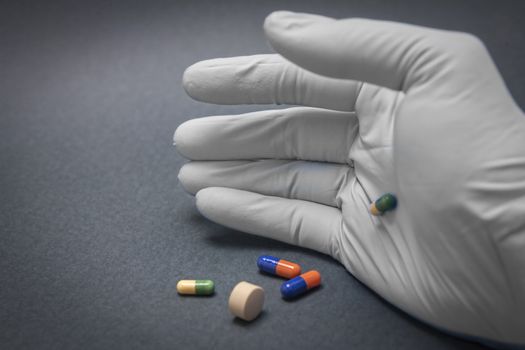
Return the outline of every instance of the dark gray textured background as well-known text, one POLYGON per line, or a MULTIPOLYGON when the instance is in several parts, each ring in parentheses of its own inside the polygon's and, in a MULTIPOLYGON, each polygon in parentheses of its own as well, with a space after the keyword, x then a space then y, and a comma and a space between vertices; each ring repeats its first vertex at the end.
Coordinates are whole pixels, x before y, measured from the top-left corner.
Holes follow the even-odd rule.
POLYGON ((208 58, 269 52, 261 27, 264 17, 273 10, 284 9, 317 13, 338 17, 357 16, 400 21, 474 33, 484 40, 518 104, 524 108, 525 2, 521 1, 241 1, 228 2, 204 1, 78 1, 74 2, 40 1, 3 1, 0 6, 0 349, 113 348, 153 348, 157 349, 198 348, 336 348, 369 349, 392 348, 415 349, 480 348, 476 345, 444 335, 410 318, 382 301, 329 257, 312 252, 222 228, 200 217, 192 200, 177 184, 176 174, 184 161, 171 145, 173 132, 178 124, 193 117, 257 110, 257 106, 227 107, 196 103, 186 96, 180 84, 183 71, 190 63, 208 58), (256 256, 266 253, 284 257, 323 272, 324 287, 293 303, 280 300, 278 288, 282 281, 258 274, 255 264, 256 256), (233 319, 226 309, 229 290, 241 279, 262 285, 268 294, 265 310, 260 319, 250 325, 233 319), (193 277, 215 279, 218 293, 210 298, 179 297, 174 289, 178 279, 193 277))

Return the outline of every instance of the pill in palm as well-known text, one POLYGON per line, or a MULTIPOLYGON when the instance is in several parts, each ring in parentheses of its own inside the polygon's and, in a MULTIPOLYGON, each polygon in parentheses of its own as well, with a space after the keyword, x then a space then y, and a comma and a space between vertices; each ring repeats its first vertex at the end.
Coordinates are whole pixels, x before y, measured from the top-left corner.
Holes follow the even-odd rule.
POLYGON ((395 209, 397 205, 397 199, 394 195, 390 193, 386 193, 379 198, 374 202, 371 204, 370 209, 371 214, 377 216, 382 215, 384 212, 395 209))
POLYGON ((177 284, 177 293, 185 295, 210 295, 214 293, 214 282, 211 280, 180 280, 177 284))
POLYGON ((297 276, 301 274, 301 268, 298 264, 282 259, 272 256, 268 255, 264 255, 259 257, 257 261, 257 265, 260 270, 270 274, 280 276, 285 278, 290 279, 297 276))
POLYGON ((294 298, 304 293, 313 288, 318 287, 321 283, 321 276, 319 272, 315 270, 311 270, 292 279, 283 283, 281 286, 281 293, 284 299, 289 299, 294 298))

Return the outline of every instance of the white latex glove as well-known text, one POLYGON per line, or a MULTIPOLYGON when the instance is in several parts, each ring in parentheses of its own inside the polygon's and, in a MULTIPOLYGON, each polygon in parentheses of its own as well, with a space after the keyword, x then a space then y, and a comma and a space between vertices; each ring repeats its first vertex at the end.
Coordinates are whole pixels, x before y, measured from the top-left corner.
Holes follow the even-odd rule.
POLYGON ((220 104, 281 103, 308 106, 228 116, 199 118, 183 123, 174 134, 178 151, 192 161, 180 170, 179 178, 185 189, 196 194, 198 210, 206 217, 227 227, 309 248, 334 256, 355 276, 387 300, 417 318, 447 331, 505 343, 525 344, 525 117, 510 95, 484 45, 472 35, 388 22, 359 19, 336 20, 315 15, 275 12, 266 19, 264 29, 269 42, 279 54, 215 59, 197 63, 186 70, 183 85, 193 99, 220 104), (388 191, 397 194, 398 209, 376 218, 369 213, 370 203, 388 191))

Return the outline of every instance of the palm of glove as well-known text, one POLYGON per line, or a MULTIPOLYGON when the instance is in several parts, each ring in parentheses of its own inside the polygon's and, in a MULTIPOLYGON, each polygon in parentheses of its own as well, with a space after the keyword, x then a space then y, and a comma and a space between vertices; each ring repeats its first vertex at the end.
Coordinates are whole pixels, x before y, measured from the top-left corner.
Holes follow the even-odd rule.
POLYGON ((194 119, 181 125, 174 136, 179 152, 193 161, 182 167, 179 177, 186 190, 197 195, 197 205, 203 215, 226 226, 321 251, 341 261, 349 271, 393 304, 421 319, 448 330, 505 342, 525 341, 518 328, 523 321, 525 285, 525 224, 522 218, 525 211, 525 118, 512 100, 481 42, 467 35, 383 22, 360 20, 337 21, 324 17, 280 12, 270 16, 264 26, 271 45, 282 55, 262 55, 202 61, 187 69, 183 83, 190 96, 208 102, 228 104, 261 103, 285 103, 309 106, 236 115, 194 119), (369 214, 370 203, 387 191, 397 194, 400 208, 379 218, 369 214))

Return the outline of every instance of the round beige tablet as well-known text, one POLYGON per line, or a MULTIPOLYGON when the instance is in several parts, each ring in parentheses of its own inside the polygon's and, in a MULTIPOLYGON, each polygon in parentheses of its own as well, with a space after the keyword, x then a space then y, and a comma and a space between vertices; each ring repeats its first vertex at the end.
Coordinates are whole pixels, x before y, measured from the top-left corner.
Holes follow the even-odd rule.
POLYGON ((253 321, 260 313, 264 303, 264 290, 259 286, 243 281, 237 284, 233 289, 230 295, 229 302, 229 309, 232 314, 246 321, 253 321))

